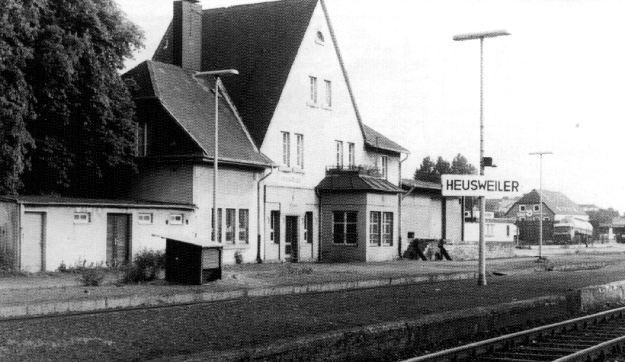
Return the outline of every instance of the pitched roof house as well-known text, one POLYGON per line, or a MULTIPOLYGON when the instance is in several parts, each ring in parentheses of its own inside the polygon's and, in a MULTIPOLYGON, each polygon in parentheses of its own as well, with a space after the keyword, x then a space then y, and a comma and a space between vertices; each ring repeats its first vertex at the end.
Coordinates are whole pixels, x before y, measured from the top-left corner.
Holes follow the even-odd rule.
MULTIPOLYGON (((581 207, 576 204, 565 195, 559 192, 542 190, 542 200, 544 206, 543 213, 548 215, 557 220, 568 216, 572 216, 586 220, 588 220, 588 215, 583 211, 581 207)), ((539 191, 535 189, 524 195, 510 207, 507 213, 507 217, 532 217, 539 211, 540 197, 539 191)))

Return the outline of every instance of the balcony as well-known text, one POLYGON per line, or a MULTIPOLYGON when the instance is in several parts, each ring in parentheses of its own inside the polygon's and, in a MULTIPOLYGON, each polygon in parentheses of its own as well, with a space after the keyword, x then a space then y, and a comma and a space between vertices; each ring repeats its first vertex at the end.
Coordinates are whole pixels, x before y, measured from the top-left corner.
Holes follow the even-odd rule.
POLYGON ((363 176, 369 176, 379 178, 383 178, 383 174, 379 169, 374 166, 362 165, 348 165, 346 166, 332 165, 326 167, 326 176, 335 175, 349 174, 353 174, 363 176))

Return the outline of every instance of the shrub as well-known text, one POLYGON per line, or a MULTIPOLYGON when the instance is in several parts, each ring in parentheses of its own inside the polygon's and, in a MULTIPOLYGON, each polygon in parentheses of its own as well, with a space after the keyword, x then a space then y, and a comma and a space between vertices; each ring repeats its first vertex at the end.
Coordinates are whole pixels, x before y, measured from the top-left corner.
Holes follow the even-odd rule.
POLYGON ((98 266, 94 267, 84 268, 81 271, 81 276, 80 280, 84 286, 100 286, 105 276, 105 270, 98 266))
POLYGON ((136 255, 133 263, 125 268, 122 282, 127 283, 138 283, 156 280, 159 273, 165 268, 165 255, 163 251, 143 250, 136 255))
POLYGON ((241 264, 243 263, 243 259, 242 255, 240 251, 236 251, 234 255, 235 263, 237 264, 241 264))
POLYGON ((57 270, 62 273, 66 273, 69 272, 69 271, 65 263, 63 262, 65 261, 62 261, 57 270))

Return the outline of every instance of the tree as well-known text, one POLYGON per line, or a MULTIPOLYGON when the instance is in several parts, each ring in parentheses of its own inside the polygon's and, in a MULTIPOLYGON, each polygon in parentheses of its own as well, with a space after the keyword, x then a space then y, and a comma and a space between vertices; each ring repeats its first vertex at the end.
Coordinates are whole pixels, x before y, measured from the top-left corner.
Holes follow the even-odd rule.
POLYGON ((587 211, 589 218, 589 222, 593 227, 593 231, 595 235, 598 235, 600 225, 605 224, 612 224, 613 219, 620 216, 618 211, 611 208, 606 209, 599 209, 596 211, 587 211))
MULTIPOLYGON (((22 147, 15 147, 13 160, 2 151, 0 163, 12 166, 11 176, 2 180, 18 179, 23 176, 25 191, 29 193, 53 193, 96 196, 104 195, 116 178, 134 170, 134 107, 130 94, 119 73, 123 66, 123 59, 130 57, 134 49, 141 46, 142 33, 126 19, 112 0, 32 0, 28 1, 0 0, 0 3, 10 3, 14 12, 26 14, 29 27, 19 43, 12 41, 12 33, 3 31, 8 24, 20 21, 8 16, 0 16, 0 50, 4 44, 13 53, 24 53, 23 60, 12 67, 15 75, 12 80, 3 75, 0 79, 0 87, 14 87, 14 79, 22 80, 20 87, 22 98, 16 103, 22 106, 19 131, 22 147)), ((3 181, 3 192, 15 193, 20 190, 20 183, 3 181)), ((3 132, 0 136, 4 145, 12 139, 3 132)))
POLYGON ((451 174, 476 174, 477 172, 476 168, 468 162, 466 157, 459 153, 458 153, 452 161, 451 166, 451 174))
POLYGON ((428 155, 422 161, 419 168, 416 172, 431 174, 434 172, 434 168, 435 164, 428 155))
POLYGON ((442 158, 443 157, 439 156, 434 167, 434 169, 437 175, 449 174, 451 171, 450 163, 442 158))

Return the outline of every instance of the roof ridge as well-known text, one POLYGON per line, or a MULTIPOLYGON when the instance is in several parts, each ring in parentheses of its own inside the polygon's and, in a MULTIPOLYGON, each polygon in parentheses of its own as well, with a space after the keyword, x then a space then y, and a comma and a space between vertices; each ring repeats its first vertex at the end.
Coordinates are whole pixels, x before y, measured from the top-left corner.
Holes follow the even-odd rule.
POLYGON ((224 6, 211 8, 206 8, 202 9, 203 14, 205 12, 211 11, 228 9, 228 10, 232 9, 241 8, 260 7, 268 5, 273 5, 279 3, 284 3, 288 2, 292 3, 297 2, 307 2, 320 1, 318 0, 270 0, 268 1, 260 1, 249 3, 224 6))

